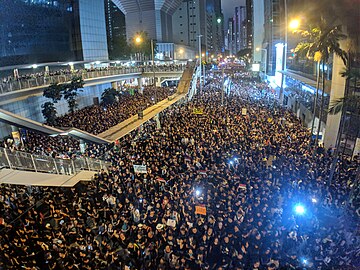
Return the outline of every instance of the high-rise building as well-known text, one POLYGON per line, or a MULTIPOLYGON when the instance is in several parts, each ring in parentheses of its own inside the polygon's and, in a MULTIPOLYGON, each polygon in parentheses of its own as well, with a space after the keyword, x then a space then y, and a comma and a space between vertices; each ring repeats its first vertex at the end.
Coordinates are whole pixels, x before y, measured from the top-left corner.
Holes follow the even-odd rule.
POLYGON ((263 45, 264 39, 264 1, 262 0, 253 0, 253 6, 252 10, 253 14, 252 19, 253 34, 252 41, 253 42, 252 47, 253 62, 256 63, 261 63, 261 70, 264 71, 266 70, 266 63, 265 65, 267 55, 267 51, 264 47, 263 45))
POLYGON ((235 7, 235 11, 233 19, 234 29, 234 41, 233 39, 234 45, 234 49, 235 53, 246 48, 247 48, 248 44, 247 39, 247 23, 246 6, 237 6, 239 7, 235 7))
POLYGON ((206 5, 207 29, 207 52, 210 54, 215 54, 224 52, 224 17, 222 13, 221 6, 221 0, 207 0, 206 5))
POLYGON ((264 27, 265 29, 264 46, 267 52, 267 62, 266 60, 267 65, 266 70, 268 75, 274 76, 276 71, 276 45, 283 42, 283 30, 282 30, 284 14, 283 13, 283 0, 265 0, 264 3, 264 27))
POLYGON ((229 52, 230 55, 232 55, 236 54, 235 45, 235 37, 234 26, 234 22, 233 18, 229 18, 228 21, 227 39, 227 48, 226 48, 229 52))
POLYGON ((181 4, 183 0, 113 0, 113 1, 125 15, 126 29, 127 40, 133 38, 137 32, 147 32, 149 38, 157 40, 157 42, 173 42, 173 33, 172 16, 176 10, 181 4))
POLYGON ((109 55, 110 59, 116 59, 121 57, 128 53, 124 47, 126 47, 126 35, 125 16, 119 8, 114 4, 112 0, 105 0, 105 16, 106 20, 107 38, 109 55))
POLYGON ((173 16, 174 42, 195 48, 198 48, 199 35, 201 35, 202 50, 209 55, 217 53, 221 53, 224 49, 223 19, 223 15, 221 11, 221 0, 201 0, 197 1, 189 0, 184 0, 173 16))
POLYGON ((104 2, 96 0, 64 0, 50 1, 34 0, 30 1, 24 0, 1 0, 0 17, 0 66, 46 62, 64 61, 97 60, 103 60, 108 58, 104 10, 104 2))
POLYGON ((254 20, 253 15, 253 0, 246 0, 246 35, 247 41, 246 39, 247 44, 247 48, 252 49, 253 45, 253 24, 254 20))
POLYGON ((190 0, 183 0, 181 4, 175 12, 172 19, 173 29, 173 41, 174 43, 196 48, 198 47, 198 36, 201 35, 203 36, 202 40, 202 46, 205 47, 206 45, 206 34, 205 27, 207 24, 205 18, 205 0, 194 1, 190 0))

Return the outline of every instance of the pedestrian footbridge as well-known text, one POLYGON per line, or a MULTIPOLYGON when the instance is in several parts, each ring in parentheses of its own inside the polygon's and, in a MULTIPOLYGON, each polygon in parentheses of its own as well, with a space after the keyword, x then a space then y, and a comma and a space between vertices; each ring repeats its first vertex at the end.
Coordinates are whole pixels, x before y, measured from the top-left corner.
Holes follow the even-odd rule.
POLYGON ((96 173, 103 169, 105 170, 112 165, 111 164, 99 159, 85 157, 81 157, 74 159, 52 158, 52 157, 41 155, 35 155, 19 151, 13 151, 4 148, 0 148, 0 184, 13 184, 20 185, 43 186, 56 186, 71 187, 75 185, 80 181, 91 181, 95 173, 96 173))

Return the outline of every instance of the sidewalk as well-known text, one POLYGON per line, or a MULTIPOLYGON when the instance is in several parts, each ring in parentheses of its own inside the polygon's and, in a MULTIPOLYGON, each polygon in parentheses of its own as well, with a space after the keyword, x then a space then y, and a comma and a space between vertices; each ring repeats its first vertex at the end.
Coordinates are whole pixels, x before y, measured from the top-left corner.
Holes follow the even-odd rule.
POLYGON ((152 118, 157 114, 164 110, 186 96, 185 92, 184 94, 175 94, 169 98, 163 100, 152 106, 148 108, 143 111, 143 118, 139 120, 137 114, 120 123, 117 125, 112 127, 104 132, 97 135, 104 139, 111 141, 115 141, 123 137, 140 126, 147 121, 152 118))

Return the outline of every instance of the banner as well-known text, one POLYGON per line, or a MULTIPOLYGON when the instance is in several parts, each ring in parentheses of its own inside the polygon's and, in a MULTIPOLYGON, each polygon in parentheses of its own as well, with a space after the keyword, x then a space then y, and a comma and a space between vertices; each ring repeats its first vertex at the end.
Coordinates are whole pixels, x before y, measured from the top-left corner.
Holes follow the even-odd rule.
POLYGON ((201 205, 197 206, 195 206, 195 214, 206 215, 206 207, 201 205))
POLYGON ((203 109, 199 108, 194 108, 193 110, 193 114, 199 115, 203 115, 203 109))
POLYGON ((246 108, 242 108, 242 115, 245 116, 247 115, 247 109, 246 108))
POLYGON ((145 173, 146 175, 147 171, 146 165, 133 165, 134 171, 136 173, 145 173))
POLYGON ((21 144, 21 140, 20 133, 19 131, 14 131, 13 133, 12 131, 12 136, 16 146, 20 145, 21 144))

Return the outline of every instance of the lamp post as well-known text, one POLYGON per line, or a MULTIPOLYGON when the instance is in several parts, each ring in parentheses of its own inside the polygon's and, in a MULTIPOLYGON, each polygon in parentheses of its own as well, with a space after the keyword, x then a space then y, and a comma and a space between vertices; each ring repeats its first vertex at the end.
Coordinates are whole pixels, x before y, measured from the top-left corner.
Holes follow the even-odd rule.
POLYGON ((202 35, 200 35, 198 36, 199 40, 199 61, 200 75, 199 79, 200 85, 200 89, 199 91, 201 94, 202 90, 202 59, 201 44, 201 39, 202 35))
MULTIPOLYGON (((154 42, 152 38, 151 40, 151 47, 152 59, 152 63, 153 79, 153 86, 156 87, 156 80, 155 71, 154 56, 154 42)), ((155 94, 156 96, 156 92, 155 90, 155 94)))
MULTIPOLYGON (((281 106, 283 104, 283 100, 284 82, 285 76, 284 72, 286 71, 287 49, 288 35, 288 17, 287 0, 284 0, 284 43, 283 50, 282 65, 281 88, 280 86, 279 101, 281 106)), ((291 29, 295 29, 298 28, 300 23, 299 20, 292 20, 289 26, 290 26, 291 29)))

